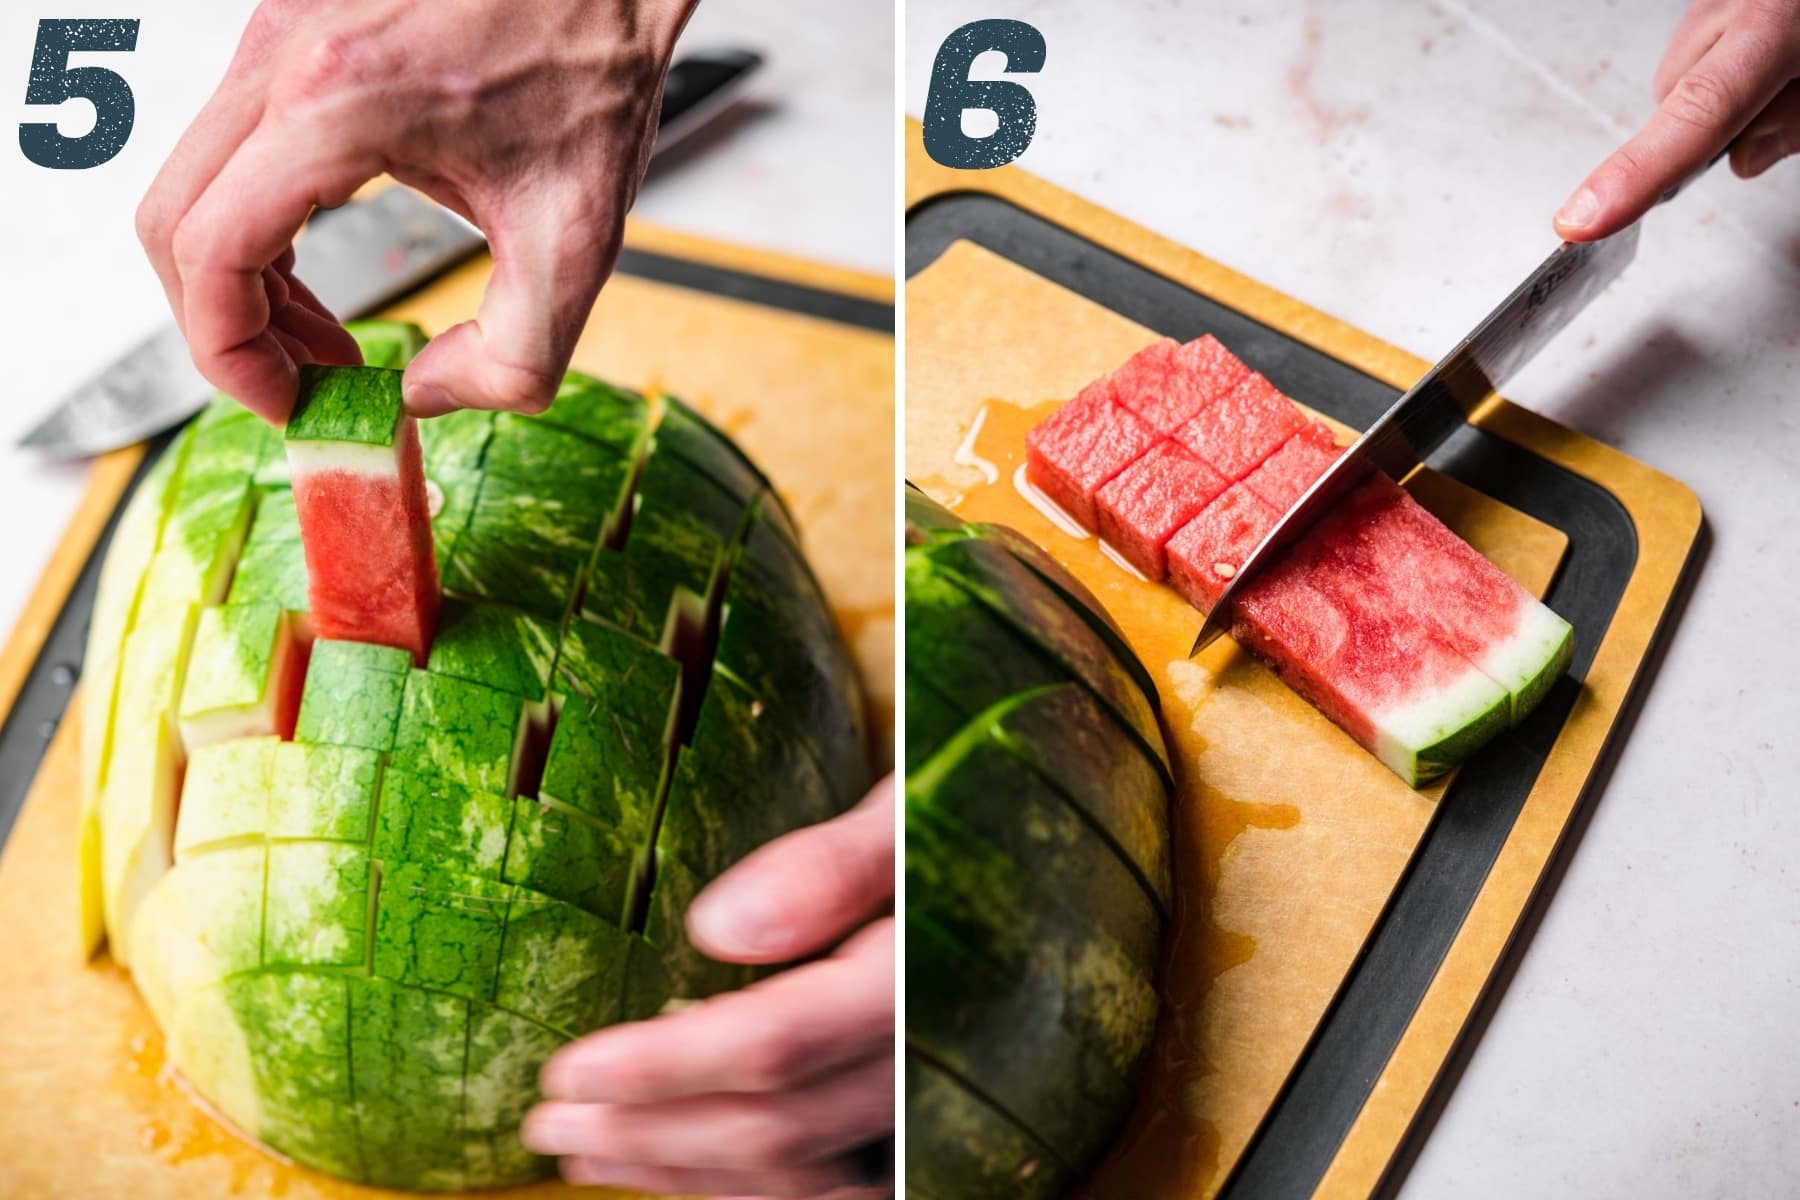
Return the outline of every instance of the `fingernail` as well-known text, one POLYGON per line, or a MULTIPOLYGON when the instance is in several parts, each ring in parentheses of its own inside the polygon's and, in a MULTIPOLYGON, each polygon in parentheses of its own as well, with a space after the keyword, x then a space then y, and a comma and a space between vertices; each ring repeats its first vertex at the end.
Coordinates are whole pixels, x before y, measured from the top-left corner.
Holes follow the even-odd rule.
POLYGON ((1741 158, 1741 174, 1748 178, 1759 175, 1785 156, 1786 151, 1781 134, 1777 131, 1771 131, 1753 137, 1745 146, 1741 158))
POLYGON ((404 391, 404 405, 410 414, 419 417, 436 417, 451 412, 456 408, 456 404, 447 391, 436 385, 424 384, 408 387, 404 391))
POLYGON ((704 892, 689 906, 688 921, 690 932, 698 941, 722 951, 753 955, 778 953, 788 944, 789 938, 781 913, 764 895, 754 889, 739 887, 704 892))
POLYGON ((1591 188, 1583 186, 1568 199, 1556 215, 1556 223, 1563 228, 1578 230, 1585 229, 1594 223, 1599 216, 1600 208, 1599 199, 1591 188))
POLYGON ((566 1107, 555 1105, 540 1105, 529 1113, 520 1130, 521 1141, 536 1154, 553 1155, 576 1152, 580 1139, 580 1124, 574 1112, 566 1107))

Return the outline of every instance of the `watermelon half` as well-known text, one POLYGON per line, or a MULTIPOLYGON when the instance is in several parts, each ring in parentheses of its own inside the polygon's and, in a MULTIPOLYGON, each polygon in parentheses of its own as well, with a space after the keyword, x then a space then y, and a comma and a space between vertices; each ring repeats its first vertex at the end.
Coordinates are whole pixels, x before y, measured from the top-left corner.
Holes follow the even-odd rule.
POLYGON ((1135 1099, 1135 1081, 1157 1017, 1156 978, 1170 902, 1168 807, 1172 783, 1150 678, 1094 598, 1045 553, 1012 530, 964 523, 910 487, 906 494, 906 687, 907 1193, 932 1200, 1057 1197, 1101 1155, 1135 1099))
MULTIPOLYGON (((1563 620, 1465 543, 1389 479, 1372 477, 1243 592, 1233 618, 1233 635, 1379 759, 1413 786, 1440 775, 1530 713, 1572 661, 1574 631, 1563 620)), ((1340 454, 1329 428, 1310 421, 1265 378, 1244 368, 1209 336, 1182 347, 1158 341, 1039 424, 1029 435, 1028 478, 1152 580, 1166 581, 1202 611, 1210 608, 1252 550, 1340 454), (1145 420, 1177 421, 1164 440, 1151 442, 1144 435, 1145 420)))
POLYGON ((685 941, 680 917, 696 891, 759 843, 853 805, 869 783, 859 683, 779 497, 737 447, 690 409, 571 375, 541 420, 464 411, 415 426, 396 415, 398 369, 424 340, 415 328, 389 324, 355 327, 372 367, 313 371, 286 438, 222 398, 179 435, 130 501, 103 569, 85 671, 81 869, 84 936, 127 966, 166 1038, 170 1063, 242 1131, 301 1163, 360 1182, 413 1190, 518 1184, 551 1172, 516 1136, 543 1061, 568 1039, 745 981, 746 971, 707 960, 685 941))

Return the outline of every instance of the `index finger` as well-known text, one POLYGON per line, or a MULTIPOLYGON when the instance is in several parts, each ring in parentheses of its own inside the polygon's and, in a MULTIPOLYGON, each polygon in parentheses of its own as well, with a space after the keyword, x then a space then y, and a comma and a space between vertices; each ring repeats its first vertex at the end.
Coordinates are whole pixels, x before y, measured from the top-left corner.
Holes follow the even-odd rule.
POLYGON ((1590 175, 1557 213, 1556 231, 1568 241, 1589 241, 1608 236, 1642 217, 1663 194, 1688 179, 1716 157, 1780 90, 1781 51, 1754 30, 1729 30, 1674 85, 1645 126, 1590 175))
POLYGON ((858 933, 839 954, 655 1019, 615 1027, 587 1036, 556 1053, 543 1068, 541 1083, 545 1097, 565 1102, 638 1104, 719 1092, 764 1092, 788 1088, 859 1062, 878 1052, 891 1052, 894 1018, 894 921, 889 917, 858 933))
POLYGON ((879 783, 859 805, 840 817, 787 834, 756 850, 707 886, 689 907, 686 926, 696 946, 713 957, 729 962, 774 963, 792 960, 830 946, 891 901, 894 884, 894 845, 893 786, 891 777, 879 783))
POLYGON ((359 154, 319 154, 323 140, 289 125, 265 121, 232 155, 181 221, 171 243, 190 351, 197 368, 211 383, 270 420, 283 421, 293 401, 296 365, 270 329, 270 312, 261 272, 284 254, 314 206, 340 203, 379 167, 359 154))

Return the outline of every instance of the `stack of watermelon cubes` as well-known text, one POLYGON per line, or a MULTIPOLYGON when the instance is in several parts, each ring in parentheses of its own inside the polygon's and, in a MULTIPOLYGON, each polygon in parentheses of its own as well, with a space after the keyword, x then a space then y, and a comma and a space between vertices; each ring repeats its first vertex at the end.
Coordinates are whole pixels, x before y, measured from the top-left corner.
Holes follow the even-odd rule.
MULTIPOLYGON (((1500 731, 1522 720, 1566 669, 1572 655, 1573 631, 1564 621, 1464 542, 1385 476, 1375 475, 1242 592, 1233 621, 1234 637, 1268 661, 1287 682, 1409 783, 1417 784, 1447 771, 1500 731)), ((1208 611, 1249 553, 1340 453, 1334 435, 1209 335, 1183 345, 1165 338, 1141 351, 1034 428, 1028 436, 1028 480, 1111 546, 1147 578, 1172 585, 1197 608, 1208 611)))

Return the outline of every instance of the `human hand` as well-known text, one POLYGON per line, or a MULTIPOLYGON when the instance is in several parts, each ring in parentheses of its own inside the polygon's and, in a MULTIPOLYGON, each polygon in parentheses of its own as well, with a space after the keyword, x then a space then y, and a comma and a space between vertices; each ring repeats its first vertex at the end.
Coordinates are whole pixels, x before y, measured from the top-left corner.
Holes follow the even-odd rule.
POLYGON ((1694 0, 1678 27, 1654 79, 1659 108, 1642 129, 1589 176, 1558 212, 1554 223, 1560 236, 1573 241, 1596 240, 1626 227, 1647 212, 1665 192, 1685 181, 1730 145, 1732 170, 1743 179, 1758 176, 1786 155, 1800 151, 1800 0, 1694 0))
POLYGON ((686 923, 697 946, 722 961, 777 964, 824 950, 855 931, 826 957, 677 1012, 595 1033, 557 1052, 541 1072, 546 1102, 529 1114, 521 1135, 536 1152, 561 1156, 567 1180, 660 1192, 853 1200, 891 1195, 885 1162, 876 1181, 854 1152, 892 1132, 894 1071, 894 797, 891 777, 849 814, 772 841, 712 883, 691 905, 686 923))
POLYGON ((541 411, 551 400, 599 288, 615 266, 624 222, 652 148, 662 85, 676 36, 698 0, 444 0, 265 0, 253 15, 223 81, 159 173, 137 211, 137 230, 203 376, 273 423, 284 422, 295 398, 299 363, 361 361, 353 340, 293 274, 292 240, 314 207, 340 205, 363 183, 386 171, 475 222, 489 237, 495 268, 475 319, 442 332, 411 364, 404 379, 407 406, 422 417, 464 407, 541 411))

